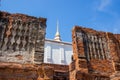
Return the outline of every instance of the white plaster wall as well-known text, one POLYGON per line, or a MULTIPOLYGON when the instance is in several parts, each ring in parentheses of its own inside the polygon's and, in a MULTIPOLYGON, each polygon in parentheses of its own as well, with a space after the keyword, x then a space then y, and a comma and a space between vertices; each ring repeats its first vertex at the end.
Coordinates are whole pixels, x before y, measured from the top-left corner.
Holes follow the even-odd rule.
POLYGON ((44 63, 60 64, 69 65, 71 62, 72 50, 72 46, 69 42, 69 44, 64 43, 66 42, 61 43, 63 42, 51 41, 47 40, 49 41, 45 41, 44 56, 44 63))

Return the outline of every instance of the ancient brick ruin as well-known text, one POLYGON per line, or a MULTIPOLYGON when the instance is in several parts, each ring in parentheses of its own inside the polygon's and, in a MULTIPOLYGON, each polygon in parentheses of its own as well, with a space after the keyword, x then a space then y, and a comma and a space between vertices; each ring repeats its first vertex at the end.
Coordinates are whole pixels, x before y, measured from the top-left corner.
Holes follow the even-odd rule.
POLYGON ((84 28, 77 26, 73 29, 72 33, 73 53, 73 60, 71 64, 70 65, 70 80, 120 80, 120 35, 118 34, 114 34, 107 32, 103 32, 92 30, 93 29, 84 28))
POLYGON ((37 18, 30 16, 29 16, 22 14, 12 14, 4 12, 0 12, 0 62, 9 62, 26 63, 36 63, 41 64, 39 63, 43 62, 44 50, 44 43, 45 35, 46 23, 46 19, 42 18, 37 18))
POLYGON ((72 39, 73 53, 72 62, 69 66, 67 65, 63 65, 53 64, 43 63, 44 51, 45 32, 46 28, 46 19, 44 18, 38 18, 22 14, 12 14, 5 12, 0 12, 0 80, 120 80, 120 34, 112 34, 114 33, 96 31, 92 29, 84 28, 79 26, 75 26, 73 29, 72 34, 72 39))
POLYGON ((27 64, 10 63, 2 63, 1 61, 0 66, 0 80, 69 80, 69 67, 66 65, 48 64, 44 63, 39 65, 27 64))
MULTIPOLYGON (((41 78, 41 75, 39 74, 42 67, 43 66, 36 65, 43 63, 44 55, 44 43, 45 37, 46 23, 46 19, 44 18, 38 18, 22 14, 12 14, 5 12, 0 12, 0 80, 37 80, 41 78)), ((42 70, 44 70, 43 68, 42 70)))

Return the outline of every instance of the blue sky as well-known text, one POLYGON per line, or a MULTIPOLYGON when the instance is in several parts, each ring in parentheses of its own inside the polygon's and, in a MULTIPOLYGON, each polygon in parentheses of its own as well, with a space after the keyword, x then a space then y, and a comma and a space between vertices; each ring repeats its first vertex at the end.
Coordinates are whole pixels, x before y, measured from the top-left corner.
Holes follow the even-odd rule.
POLYGON ((72 34, 71 32, 73 27, 76 25, 83 26, 88 28, 92 28, 96 30, 102 31, 106 31, 114 33, 120 33, 120 0, 1 0, 1 3, 0 10, 5 11, 12 13, 19 13, 26 14, 37 17, 42 17, 47 18, 47 25, 46 34, 46 38, 51 39, 53 39, 56 32, 57 19, 58 21, 59 19, 59 28, 62 40, 64 41, 71 42, 72 40, 71 36, 72 34))

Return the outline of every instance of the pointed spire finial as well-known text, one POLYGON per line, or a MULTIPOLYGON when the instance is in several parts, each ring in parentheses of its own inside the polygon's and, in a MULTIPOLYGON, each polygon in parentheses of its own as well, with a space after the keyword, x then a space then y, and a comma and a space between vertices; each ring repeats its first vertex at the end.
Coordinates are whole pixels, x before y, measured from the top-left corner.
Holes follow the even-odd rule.
POLYGON ((54 40, 57 41, 61 41, 59 30, 59 21, 57 19, 57 23, 56 30, 57 28, 54 40))
POLYGON ((57 19, 57 32, 59 32, 59 21, 57 19))

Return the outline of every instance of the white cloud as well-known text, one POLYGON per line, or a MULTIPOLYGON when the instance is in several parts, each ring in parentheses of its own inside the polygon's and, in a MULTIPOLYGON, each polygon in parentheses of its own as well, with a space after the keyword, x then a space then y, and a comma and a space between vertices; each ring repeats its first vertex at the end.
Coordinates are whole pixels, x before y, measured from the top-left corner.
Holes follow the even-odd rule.
POLYGON ((114 2, 116 1, 110 0, 100 0, 99 4, 96 6, 96 11, 98 11, 106 13, 114 17, 115 20, 115 18, 118 19, 119 15, 120 14, 116 11, 111 10, 111 6, 112 8, 114 4, 115 6, 114 2))
POLYGON ((96 0, 94 3, 93 9, 95 14, 94 15, 91 19, 92 21, 96 22, 96 25, 102 26, 104 26, 99 28, 103 30, 105 31, 108 31, 109 33, 109 31, 113 33, 117 33, 120 34, 120 16, 118 11, 115 11, 111 10, 111 6, 113 9, 115 4, 114 0, 96 0), (98 21, 100 16, 99 15, 103 13, 101 12, 108 14, 108 16, 102 18, 105 19, 103 18, 108 18, 108 21, 106 21, 110 23, 108 23, 103 22, 102 24, 102 21, 98 21), (101 24, 103 25, 100 25, 101 24))
POLYGON ((100 5, 98 6, 98 10, 101 11, 103 11, 111 4, 112 0, 100 0, 100 5))

